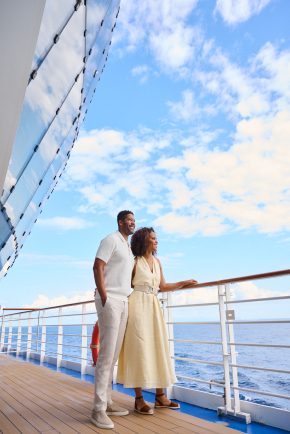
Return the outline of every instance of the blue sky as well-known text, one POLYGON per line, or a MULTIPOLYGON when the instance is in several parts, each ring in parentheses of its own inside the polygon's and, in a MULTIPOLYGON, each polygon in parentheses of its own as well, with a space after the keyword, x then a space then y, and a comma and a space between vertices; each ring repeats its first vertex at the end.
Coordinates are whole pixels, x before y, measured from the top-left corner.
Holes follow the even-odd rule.
MULTIPOLYGON (((289 27, 290 3, 284 0, 214 0, 205 2, 196 0, 149 0, 137 3, 132 0, 123 0, 108 62, 66 172, 25 244, 14 266, 0 284, 0 304, 6 306, 29 306, 50 305, 91 298, 94 290, 92 263, 100 239, 116 228, 115 216, 121 208, 135 211, 137 226, 150 225, 155 226, 159 241, 159 252, 168 282, 188 278, 206 281, 289 268, 290 234, 290 173, 289 168, 290 146, 290 48, 289 27)), ((290 293, 289 278, 245 284, 233 287, 236 296, 251 297, 290 293)), ((177 295, 177 301, 211 300, 215 290, 209 289, 177 295)), ((266 316, 271 312, 263 307, 266 316)))

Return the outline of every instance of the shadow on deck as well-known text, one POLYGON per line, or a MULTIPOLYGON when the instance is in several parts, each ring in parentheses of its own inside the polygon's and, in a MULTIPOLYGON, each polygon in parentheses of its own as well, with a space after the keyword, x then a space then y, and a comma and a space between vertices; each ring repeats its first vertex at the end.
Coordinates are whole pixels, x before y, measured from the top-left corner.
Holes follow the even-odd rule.
POLYGON ((115 391, 112 393, 115 401, 129 410, 130 414, 124 417, 112 417, 115 424, 114 430, 99 429, 90 423, 90 417, 93 399, 94 386, 86 382, 49 369, 9 357, 0 355, 0 379, 1 383, 0 396, 0 432, 6 434, 23 433, 27 434, 42 433, 49 434, 53 433, 70 434, 81 433, 85 434, 96 433, 113 433, 128 434, 133 433, 144 434, 151 433, 165 434, 176 433, 185 434, 189 433, 204 434, 237 434, 241 432, 213 423, 176 411, 165 409, 155 411, 154 416, 142 416, 133 412, 133 397, 115 391))

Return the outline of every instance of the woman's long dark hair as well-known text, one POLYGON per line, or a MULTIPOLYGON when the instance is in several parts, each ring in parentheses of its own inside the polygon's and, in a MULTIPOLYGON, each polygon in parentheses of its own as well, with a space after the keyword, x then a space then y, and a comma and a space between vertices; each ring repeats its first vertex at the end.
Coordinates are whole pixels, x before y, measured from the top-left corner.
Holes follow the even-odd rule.
POLYGON ((143 256, 146 252, 149 244, 149 236, 151 232, 155 232, 153 228, 151 227, 143 227, 134 232, 131 239, 131 246, 132 252, 135 257, 139 257, 143 256))

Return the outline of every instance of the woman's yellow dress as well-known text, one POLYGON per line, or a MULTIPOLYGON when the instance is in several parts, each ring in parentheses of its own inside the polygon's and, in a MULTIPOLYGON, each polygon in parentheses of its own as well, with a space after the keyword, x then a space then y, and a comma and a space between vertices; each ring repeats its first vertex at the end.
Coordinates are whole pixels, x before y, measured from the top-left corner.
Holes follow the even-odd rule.
POLYGON ((165 323, 157 295, 160 283, 160 266, 157 260, 153 257, 153 273, 150 269, 149 265, 144 257, 137 258, 136 269, 132 284, 134 289, 129 298, 129 311, 127 327, 122 348, 120 354, 118 364, 117 382, 122 384, 126 387, 159 388, 165 388, 177 381, 174 373, 170 357, 167 332, 165 323))

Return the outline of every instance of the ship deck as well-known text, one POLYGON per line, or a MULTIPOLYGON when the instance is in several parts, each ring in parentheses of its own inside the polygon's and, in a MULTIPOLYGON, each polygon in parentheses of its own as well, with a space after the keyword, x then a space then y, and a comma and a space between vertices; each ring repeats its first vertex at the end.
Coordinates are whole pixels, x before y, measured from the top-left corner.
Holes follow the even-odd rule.
POLYGON ((115 424, 115 430, 99 429, 90 423, 90 417, 93 398, 93 385, 79 379, 31 363, 5 356, 0 356, 0 432, 6 434, 29 434, 44 433, 49 434, 53 433, 70 434, 80 433, 84 434, 113 432, 123 434, 137 433, 142 434, 152 433, 165 434, 176 433, 185 434, 189 433, 204 434, 237 434, 241 432, 222 425, 206 421, 181 412, 164 409, 157 410, 153 416, 142 416, 133 412, 133 397, 114 391, 113 396, 115 401, 129 410, 130 414, 124 417, 112 417, 115 424))

